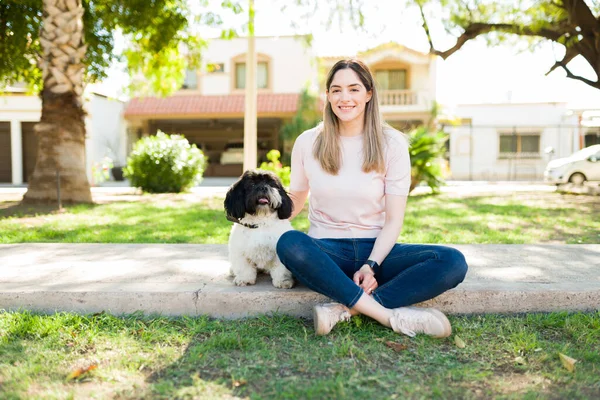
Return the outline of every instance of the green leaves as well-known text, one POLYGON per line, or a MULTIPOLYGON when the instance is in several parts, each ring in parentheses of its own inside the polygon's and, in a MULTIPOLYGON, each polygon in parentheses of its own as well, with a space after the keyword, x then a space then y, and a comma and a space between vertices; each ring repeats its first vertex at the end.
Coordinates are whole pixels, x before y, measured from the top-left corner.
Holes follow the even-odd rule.
POLYGON ((132 186, 139 187, 145 192, 155 193, 174 192, 181 192, 199 182, 204 171, 206 159, 202 151, 195 146, 190 144, 184 137, 177 135, 167 135, 158 130, 157 135, 145 137, 137 142, 127 162, 127 166, 124 170, 124 175, 131 180, 132 186))
MULTIPOLYGON (((199 68, 201 60, 200 54, 206 47, 206 42, 196 32, 199 25, 218 27, 224 24, 220 12, 239 13, 243 11, 240 2, 232 0, 223 1, 220 9, 208 8, 209 4, 205 1, 199 5, 185 0, 130 0, 126 1, 112 0, 81 0, 85 11, 83 17, 85 41, 88 46, 85 59, 87 82, 94 82, 106 77, 106 71, 114 62, 125 58, 130 75, 143 78, 133 82, 130 89, 134 94, 151 95, 166 95, 181 87, 185 70, 199 68), (114 54, 116 34, 122 34, 126 42, 126 50, 121 54, 114 54)), ((1 0, 0 5, 0 88, 6 84, 22 81, 27 82, 32 92, 39 92, 42 88, 41 72, 37 66, 38 59, 42 56, 38 33, 43 26, 41 0, 1 0)), ((237 32, 229 26, 224 32, 224 38, 233 38, 237 32)))
POLYGON ((412 130, 409 134, 410 147, 409 150, 412 171, 411 176, 411 190, 415 187, 422 181, 426 182, 434 193, 438 192, 440 187, 443 182, 443 173, 442 164, 445 151, 445 143, 447 140, 447 134, 442 131, 430 131, 429 127, 422 126, 412 130))

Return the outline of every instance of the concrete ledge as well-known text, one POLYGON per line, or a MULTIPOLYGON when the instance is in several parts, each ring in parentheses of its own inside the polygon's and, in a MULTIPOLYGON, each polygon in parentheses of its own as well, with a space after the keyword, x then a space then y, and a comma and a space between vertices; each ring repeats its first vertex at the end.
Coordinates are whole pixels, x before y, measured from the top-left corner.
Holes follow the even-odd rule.
MULTIPOLYGON (((107 312, 121 314, 139 311, 149 314, 176 315, 208 315, 216 317, 235 318, 278 312, 298 316, 309 316, 312 306, 327 299, 303 287, 287 290, 274 288, 264 275, 254 287, 235 287, 228 276, 227 246, 223 245, 87 244, 18 244, 0 246, 0 309, 13 310, 25 309, 40 312, 70 311, 80 313, 107 312)), ((456 245, 465 255, 470 266, 466 280, 458 287, 426 303, 449 313, 502 313, 600 310, 600 245, 456 245)))

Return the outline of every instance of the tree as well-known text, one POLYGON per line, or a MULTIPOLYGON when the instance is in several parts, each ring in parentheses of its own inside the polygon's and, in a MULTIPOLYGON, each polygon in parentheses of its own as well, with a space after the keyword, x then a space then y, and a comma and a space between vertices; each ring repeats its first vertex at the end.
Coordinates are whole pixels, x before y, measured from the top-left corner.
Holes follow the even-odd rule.
MULTIPOLYGON (((106 76, 104 71, 119 57, 113 54, 115 33, 119 31, 129 38, 131 46, 125 53, 129 72, 134 75, 139 74, 145 77, 143 90, 147 93, 167 94, 181 86, 184 69, 197 67, 200 60, 199 53, 206 43, 189 30, 191 23, 217 25, 221 22, 219 15, 209 12, 194 17, 186 0, 101 0, 1 0, 0 5, 0 86, 21 81, 27 82, 31 91, 40 93, 42 104, 41 122, 34 127, 38 140, 38 149, 35 167, 24 200, 28 202, 47 202, 56 200, 56 173, 60 174, 62 200, 66 202, 91 202, 91 194, 85 171, 85 129, 82 96, 84 83, 97 81, 106 76)), ((236 3, 226 0, 221 5, 239 13, 241 7, 236 3)))
POLYGON ((430 44, 430 52, 446 59, 460 49, 469 41, 484 34, 491 44, 497 44, 508 39, 509 35, 529 39, 532 45, 546 41, 558 44, 564 48, 564 55, 552 65, 546 75, 558 68, 562 68, 568 77, 585 83, 600 90, 600 2, 596 0, 547 0, 534 1, 530 0, 506 1, 488 0, 414 0, 421 11, 424 29, 430 44), (447 18, 444 19, 446 30, 456 37, 456 43, 447 50, 441 51, 435 48, 429 26, 427 14, 428 9, 441 5, 447 18), (596 74, 596 80, 574 74, 567 66, 577 55, 583 57, 596 74))

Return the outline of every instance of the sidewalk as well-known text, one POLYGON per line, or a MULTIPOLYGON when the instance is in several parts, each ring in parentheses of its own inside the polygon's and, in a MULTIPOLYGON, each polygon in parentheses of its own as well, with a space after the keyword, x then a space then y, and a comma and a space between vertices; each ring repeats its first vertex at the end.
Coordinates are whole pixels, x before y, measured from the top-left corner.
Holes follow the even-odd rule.
MULTIPOLYGON (((15 310, 24 309, 42 312, 67 311, 82 313, 107 312, 118 314, 140 311, 165 315, 209 315, 214 317, 235 318, 277 312, 298 316, 310 316, 311 306, 326 299, 302 286, 287 290, 274 288, 264 275, 254 287, 235 287, 228 276, 227 245, 150 244, 16 244, 0 246, 0 309, 15 310)), ((504 313, 591 310, 600 309, 600 245, 456 245, 465 255, 470 267, 466 280, 457 288, 427 303, 449 313, 504 313)))

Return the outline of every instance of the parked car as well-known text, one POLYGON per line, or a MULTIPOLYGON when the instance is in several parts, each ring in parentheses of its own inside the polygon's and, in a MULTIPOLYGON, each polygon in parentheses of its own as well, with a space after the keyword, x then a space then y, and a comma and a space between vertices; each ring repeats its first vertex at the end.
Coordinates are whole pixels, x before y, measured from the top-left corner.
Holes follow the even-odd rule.
POLYGON ((546 182, 557 184, 570 183, 580 185, 587 181, 594 182, 600 182, 600 144, 581 149, 568 157, 553 160, 548 163, 544 173, 544 178, 546 182))

